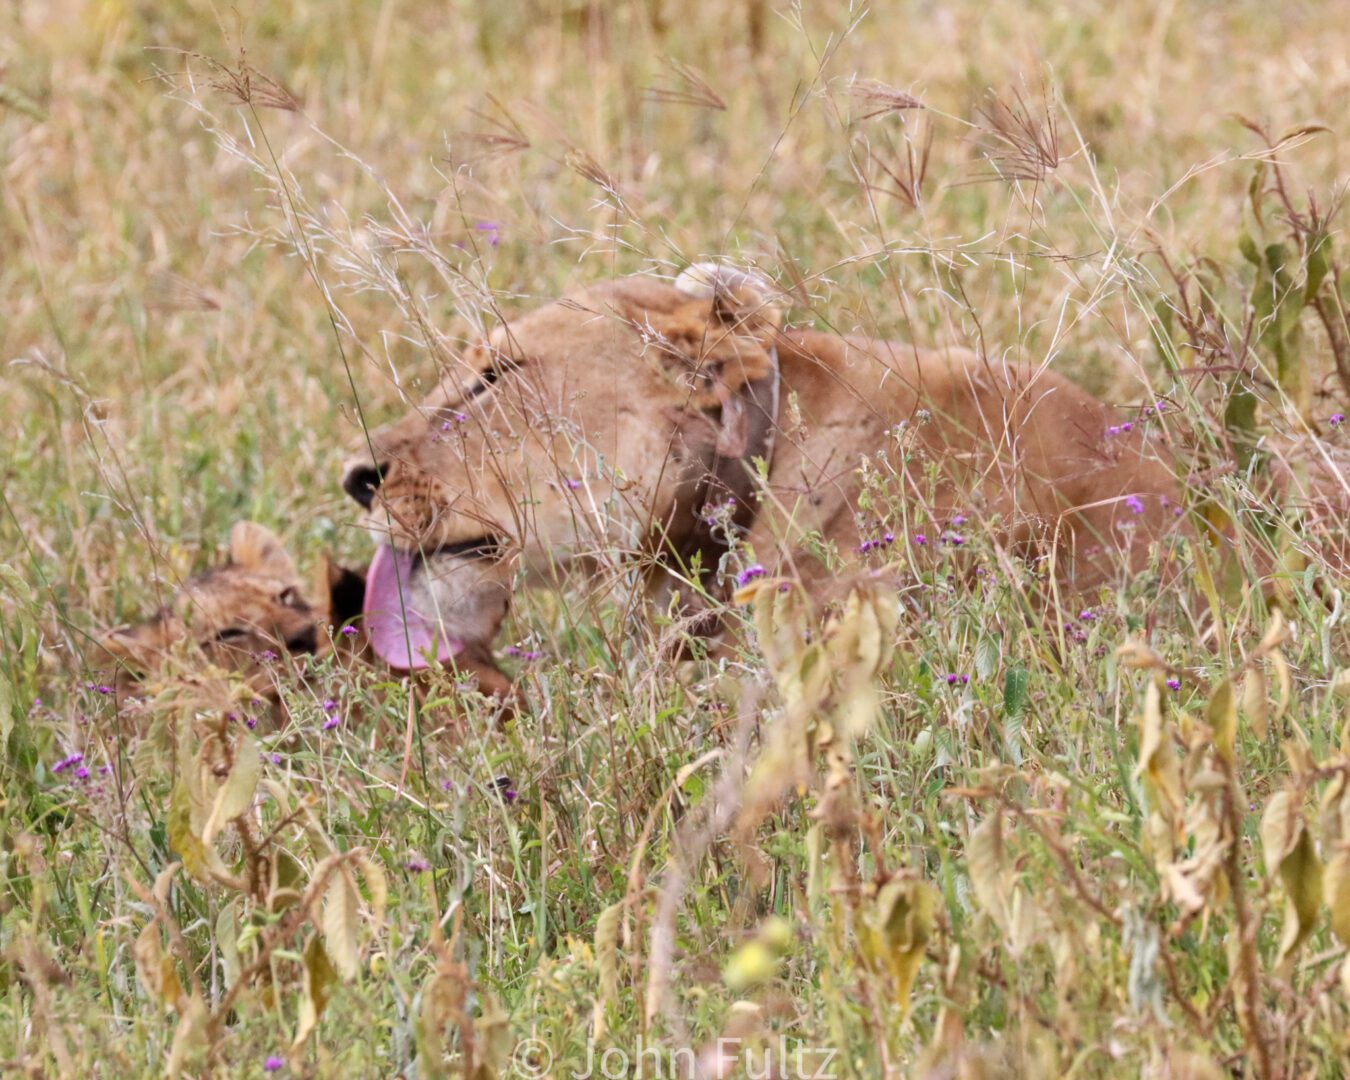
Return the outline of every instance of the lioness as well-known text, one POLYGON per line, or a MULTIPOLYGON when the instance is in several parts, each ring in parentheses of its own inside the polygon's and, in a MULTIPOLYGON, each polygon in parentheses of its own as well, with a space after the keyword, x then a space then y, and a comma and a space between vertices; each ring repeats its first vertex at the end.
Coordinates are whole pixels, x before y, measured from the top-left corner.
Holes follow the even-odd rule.
POLYGON ((815 589, 832 574, 822 553, 829 548, 849 559, 886 537, 913 545, 963 542, 949 526, 965 513, 996 521, 1007 546, 1049 556, 1064 587, 1082 590, 1144 565, 1150 544, 1175 526, 1176 484, 1158 440, 1146 424, 1119 420, 1110 408, 1053 372, 955 349, 935 349, 784 327, 782 309, 759 278, 722 266, 700 263, 670 282, 636 275, 587 287, 495 328, 418 408, 371 436, 344 468, 343 487, 362 507, 380 545, 369 571, 365 607, 372 648, 392 666, 406 670, 485 648, 499 629, 517 569, 527 583, 555 583, 557 570, 616 550, 648 555, 685 574, 696 552, 706 569, 740 536, 760 563, 742 574, 783 574, 815 589), (905 490, 907 520, 870 518, 860 507, 863 462, 873 471, 892 470, 905 490))

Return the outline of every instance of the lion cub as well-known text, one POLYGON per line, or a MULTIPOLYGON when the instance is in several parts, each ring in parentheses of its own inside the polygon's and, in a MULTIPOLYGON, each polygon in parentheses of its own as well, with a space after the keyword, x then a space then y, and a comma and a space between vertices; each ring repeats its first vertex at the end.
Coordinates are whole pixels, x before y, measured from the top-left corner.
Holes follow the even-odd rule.
MULTIPOLYGON (((354 654, 364 652, 366 574, 325 561, 319 587, 328 594, 316 605, 307 598, 304 584, 281 540, 263 525, 240 521, 231 530, 227 563, 192 577, 146 622, 110 631, 100 644, 117 662, 117 690, 130 692, 142 677, 157 671, 170 651, 192 641, 213 665, 244 673, 253 692, 276 702, 277 685, 267 666, 285 654, 295 657, 327 654, 335 644, 354 654)), ((476 649, 457 658, 455 668, 475 681, 480 691, 503 699, 511 697, 512 686, 487 649, 476 649)))
POLYGON ((252 522, 238 522, 231 530, 228 561, 191 578, 149 620, 134 626, 115 629, 103 637, 101 644, 118 662, 119 686, 127 686, 158 669, 167 653, 182 642, 194 641, 212 664, 249 674, 256 691, 275 697, 273 682, 262 673, 264 664, 285 654, 296 656, 319 655, 332 647, 328 626, 341 627, 360 612, 365 577, 353 571, 328 565, 326 604, 317 607, 305 596, 305 587, 287 550, 268 528, 252 522))

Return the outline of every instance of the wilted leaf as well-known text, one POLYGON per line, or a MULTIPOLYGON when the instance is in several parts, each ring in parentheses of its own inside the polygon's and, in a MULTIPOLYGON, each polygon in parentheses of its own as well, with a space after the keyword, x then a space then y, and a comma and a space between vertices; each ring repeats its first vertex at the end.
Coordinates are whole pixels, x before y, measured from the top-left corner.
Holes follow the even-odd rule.
POLYGON ((1279 962, 1282 966, 1291 961, 1293 953, 1313 931, 1322 900, 1322 865, 1316 854, 1311 836, 1300 822, 1297 840, 1292 850, 1280 865, 1280 876, 1286 892, 1286 910, 1279 951, 1279 962))
POLYGON ((7 752, 9 737, 13 727, 16 708, 17 704, 10 681, 0 671, 0 757, 4 756, 7 752))
POLYGON ((133 949, 136 970, 139 981, 148 995, 166 1011, 176 1009, 183 991, 171 958, 162 950, 158 920, 153 918, 138 936, 133 949))
POLYGON ((936 902, 932 890, 923 882, 914 878, 896 877, 883 886, 865 923, 871 932, 870 951, 877 951, 893 977, 895 999, 902 1017, 908 1013, 912 985, 933 929, 933 917, 936 902))
POLYGON ((1273 877, 1298 842, 1303 826, 1300 807, 1293 791, 1286 788, 1274 794, 1268 802, 1260 824, 1260 834, 1267 873, 1273 877))
POLYGON ((166 1071, 170 1080, 175 1080, 181 1074, 190 1052, 206 1043, 206 1029, 209 1019, 209 1014, 205 1003, 199 994, 194 993, 187 1002, 176 1028, 166 1071))
POLYGON ((1211 729, 1213 742, 1216 752, 1226 761, 1230 763, 1234 761, 1237 714, 1237 707, 1231 679, 1224 679, 1215 688, 1207 705, 1207 720, 1211 729))
POLYGON ((239 743, 232 768, 216 792, 210 811, 203 829, 202 839, 205 844, 211 844, 225 824, 247 811, 251 803, 262 771, 261 760, 257 745, 252 739, 245 737, 239 743))
POLYGON ((994 813, 988 817, 971 833, 966 845, 966 867, 977 901, 999 927, 1006 931, 1009 925, 1009 897, 1010 883, 1005 866, 1005 849, 1002 827, 1002 814, 994 813))
POLYGON ((594 1006, 594 1037, 597 1042, 602 1039, 607 1027, 605 1013, 606 1007, 618 997, 618 936, 623 903, 619 902, 605 908, 597 919, 594 942, 595 960, 598 971, 600 991, 594 1006))
POLYGON ((1253 731, 1263 742, 1268 734, 1267 686, 1264 674, 1260 669, 1254 669, 1248 672, 1243 684, 1242 709, 1252 726, 1253 731))
POLYGON ((1326 868, 1324 882, 1326 901, 1329 909, 1331 929, 1343 945, 1350 945, 1350 850, 1343 848, 1332 857, 1326 868))
POLYGON ((292 1045, 296 1048, 301 1047, 317 1024, 340 979, 318 935, 312 935, 309 940, 304 951, 304 986, 298 1009, 296 1033, 292 1045))
POLYGON ((1288 663, 1278 648, 1270 653, 1269 658, 1274 669, 1279 690, 1279 698, 1275 718, 1277 722, 1283 717, 1290 701, 1292 685, 1288 663))
POLYGON ((186 782, 181 774, 171 793, 167 824, 167 834, 171 848, 194 879, 203 884, 212 884, 216 877, 228 876, 228 871, 213 848, 207 846, 193 830, 191 801, 186 782))
POLYGON ((223 905, 217 917, 215 925, 215 935, 220 957, 225 989, 232 987, 239 978, 242 968, 238 947, 239 930, 237 904, 237 897, 223 905))
POLYGON ((339 864, 331 873, 325 895, 322 918, 323 935, 327 950, 334 966, 345 982, 355 978, 359 971, 358 926, 358 892, 346 865, 339 864))
POLYGON ((1159 814, 1171 829, 1176 827, 1183 803, 1183 792, 1179 765, 1170 740, 1171 725, 1165 722, 1161 704, 1161 696, 1156 679, 1150 679, 1146 688, 1144 710, 1139 720, 1140 730, 1139 762, 1135 774, 1144 780, 1150 803, 1150 808, 1159 814))
POLYGON ((370 856, 362 854, 358 860, 370 899, 370 914, 376 924, 382 923, 387 904, 388 892, 387 879, 381 864, 370 856))

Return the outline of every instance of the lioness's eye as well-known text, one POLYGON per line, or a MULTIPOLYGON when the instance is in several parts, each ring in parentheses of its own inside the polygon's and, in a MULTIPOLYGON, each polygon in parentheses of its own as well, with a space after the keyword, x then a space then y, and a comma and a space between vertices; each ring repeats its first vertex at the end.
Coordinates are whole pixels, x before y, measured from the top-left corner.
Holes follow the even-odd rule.
POLYGON ((277 601, 284 606, 295 608, 301 608, 306 606, 296 587, 287 587, 278 594, 277 601))
POLYGON ((219 643, 225 643, 236 642, 244 638, 248 635, 248 631, 241 628, 234 627, 230 627, 221 630, 216 633, 214 640, 219 643))

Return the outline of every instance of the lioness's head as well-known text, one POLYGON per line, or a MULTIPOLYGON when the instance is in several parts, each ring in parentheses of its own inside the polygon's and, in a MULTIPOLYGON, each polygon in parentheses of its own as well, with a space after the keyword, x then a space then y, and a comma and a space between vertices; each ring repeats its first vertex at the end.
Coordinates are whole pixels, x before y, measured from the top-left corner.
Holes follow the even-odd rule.
POLYGON ((251 522, 239 522, 231 530, 228 562, 189 579, 177 590, 169 602, 144 623, 111 631, 100 642, 131 678, 155 671, 169 650, 186 641, 195 642, 210 661, 231 670, 252 671, 269 655, 316 655, 328 645, 326 617, 343 622, 360 607, 351 598, 364 590, 360 576, 351 571, 329 567, 327 609, 318 608, 310 602, 289 553, 271 530, 251 522))
POLYGON ((491 640, 505 615, 511 581, 552 582, 557 569, 615 551, 678 550, 697 523, 697 483, 719 454, 733 453, 747 423, 737 391, 771 371, 773 340, 782 319, 758 283, 744 275, 685 273, 678 286, 643 277, 618 279, 582 290, 495 329, 442 375, 438 388, 403 419, 376 431, 345 467, 343 487, 366 511, 366 522, 380 546, 369 570, 365 605, 367 630, 374 652, 396 668, 416 668, 478 649, 491 640))

